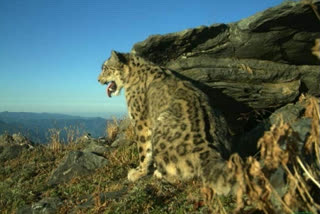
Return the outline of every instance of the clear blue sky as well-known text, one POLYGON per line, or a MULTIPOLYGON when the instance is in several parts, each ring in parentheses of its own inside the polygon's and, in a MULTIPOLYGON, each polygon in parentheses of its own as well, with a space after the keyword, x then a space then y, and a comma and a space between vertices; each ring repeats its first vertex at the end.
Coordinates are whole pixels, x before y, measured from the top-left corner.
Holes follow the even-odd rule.
POLYGON ((210 25, 216 23, 226 23, 236 21, 278 4, 283 0, 231 0, 227 1, 205 0, 163 0, 159 1, 141 0, 12 0, 0 0, 0 111, 25 112, 45 112, 64 113, 76 115, 107 116, 120 113, 124 114, 127 110, 123 93, 120 97, 107 98, 104 86, 98 84, 97 79, 103 61, 108 57, 112 49, 129 53, 134 43, 145 39, 152 34, 162 34, 179 31, 201 25, 210 25))

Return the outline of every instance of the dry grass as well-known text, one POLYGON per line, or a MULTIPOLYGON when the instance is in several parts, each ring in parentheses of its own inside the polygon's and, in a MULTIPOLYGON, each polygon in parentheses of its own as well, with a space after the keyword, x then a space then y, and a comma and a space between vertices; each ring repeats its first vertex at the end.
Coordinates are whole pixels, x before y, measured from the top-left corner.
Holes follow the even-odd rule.
POLYGON ((315 15, 320 22, 320 14, 318 13, 317 6, 313 3, 316 1, 310 0, 301 0, 302 4, 304 4, 309 5, 312 9, 315 15))
MULTIPOLYGON (((238 188, 236 192, 237 208, 233 211, 236 213, 242 213, 245 206, 252 206, 264 213, 292 213, 302 211, 316 214, 320 207, 319 202, 320 182, 320 176, 319 169, 320 165, 319 150, 320 146, 319 139, 319 106, 317 98, 301 96, 299 103, 306 105, 305 117, 311 119, 311 131, 302 149, 299 153, 297 142, 299 142, 298 136, 289 125, 285 123, 281 120, 278 126, 273 125, 260 139, 258 143, 260 150, 260 155, 259 159, 251 156, 244 161, 236 154, 232 155, 229 160, 228 165, 232 172, 235 176, 238 184, 238 188), (269 177, 278 169, 283 169, 285 178, 283 187, 286 191, 280 195, 278 187, 274 187, 269 177)), ((276 179, 282 179, 281 176, 276 179)))
POLYGON ((55 152, 57 152, 61 151, 67 147, 73 148, 75 145, 76 139, 79 138, 80 134, 80 132, 79 128, 75 128, 71 126, 69 127, 65 127, 62 129, 53 128, 48 130, 48 144, 49 148, 55 152), (64 140, 62 136, 66 136, 64 140))
POLYGON ((114 117, 112 122, 107 124, 106 132, 109 139, 109 140, 113 141, 115 139, 119 132, 119 121, 115 118, 114 117))
MULTIPOLYGON (((314 152, 317 158, 319 166, 320 166, 320 154, 319 150, 320 146, 319 131, 320 127, 319 126, 320 117, 319 108, 319 102, 315 97, 311 97, 308 101, 306 109, 305 116, 309 118, 312 118, 311 131, 310 135, 306 143, 306 150, 310 153, 314 152)), ((306 99, 302 97, 301 99, 306 99)))
POLYGON ((320 39, 316 39, 315 41, 315 45, 314 46, 311 50, 312 50, 312 54, 315 55, 319 60, 320 58, 320 39))
POLYGON ((253 74, 253 71, 249 66, 242 63, 239 65, 240 69, 241 69, 248 72, 249 74, 253 74))
POLYGON ((112 164, 120 165, 124 165, 132 163, 132 160, 137 160, 138 158, 138 152, 135 144, 130 145, 132 146, 122 146, 117 149, 116 149, 111 152, 110 153, 108 159, 109 157, 110 162, 112 162, 112 164))
POLYGON ((62 142, 60 140, 60 136, 61 130, 53 128, 48 130, 49 134, 49 148, 55 152, 61 151, 61 150, 63 146, 62 142))
MULTIPOLYGON (((312 9, 315 15, 320 22, 320 14, 318 12, 318 8, 314 3, 312 0, 302 0, 301 2, 304 4, 309 5, 312 9)), ((315 55, 319 60, 320 58, 320 39, 316 39, 315 41, 315 45, 314 46, 311 50, 313 55, 315 55)))
POLYGON ((68 127, 64 127, 64 130, 66 134, 66 143, 69 144, 74 143, 79 136, 80 138, 80 129, 79 127, 75 128, 75 127, 70 126, 68 127))
POLYGON ((136 136, 135 134, 134 127, 131 122, 127 128, 126 128, 125 132, 125 136, 126 140, 133 141, 135 141, 136 136))

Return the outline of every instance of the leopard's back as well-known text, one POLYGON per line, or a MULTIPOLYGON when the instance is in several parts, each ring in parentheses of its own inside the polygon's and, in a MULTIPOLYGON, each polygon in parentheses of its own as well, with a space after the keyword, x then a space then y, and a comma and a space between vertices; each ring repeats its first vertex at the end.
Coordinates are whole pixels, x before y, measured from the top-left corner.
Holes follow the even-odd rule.
MULTIPOLYGON (((209 104, 207 96, 190 82, 182 80, 170 71, 146 61, 143 59, 132 54, 122 54, 114 52, 111 58, 104 63, 104 70, 99 78, 101 82, 106 82, 115 80, 116 84, 125 88, 125 94, 128 107, 129 115, 135 128, 136 138, 139 154, 139 159, 140 163, 138 167, 129 171, 128 178, 131 181, 135 181, 152 172, 157 177, 165 179, 169 181, 184 180, 196 177, 201 178, 206 184, 216 189, 218 193, 224 194, 228 192, 233 184, 227 174, 226 162, 222 157, 230 151, 226 123, 220 113, 212 108, 209 104)), ((117 91, 121 90, 117 87, 117 91)))

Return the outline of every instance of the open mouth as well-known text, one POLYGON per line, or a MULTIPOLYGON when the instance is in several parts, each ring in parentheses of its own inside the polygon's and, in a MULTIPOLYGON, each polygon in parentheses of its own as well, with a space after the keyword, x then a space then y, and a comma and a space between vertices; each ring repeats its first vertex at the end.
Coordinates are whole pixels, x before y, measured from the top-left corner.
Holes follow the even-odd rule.
POLYGON ((116 81, 112 81, 110 82, 109 82, 106 90, 108 97, 111 97, 112 93, 113 93, 117 90, 117 86, 115 82, 116 81))

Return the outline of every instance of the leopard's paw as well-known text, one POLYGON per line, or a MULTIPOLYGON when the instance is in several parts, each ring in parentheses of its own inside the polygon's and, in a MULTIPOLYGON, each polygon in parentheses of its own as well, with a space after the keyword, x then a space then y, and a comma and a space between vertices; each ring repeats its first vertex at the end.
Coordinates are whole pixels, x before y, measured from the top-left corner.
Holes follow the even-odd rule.
POLYGON ((147 175, 147 171, 145 170, 143 170, 138 167, 137 169, 133 169, 129 170, 128 175, 128 177, 127 175, 129 181, 134 182, 143 177, 146 175, 147 175))
POLYGON ((160 172, 158 171, 160 170, 155 170, 153 174, 153 176, 154 176, 158 179, 162 179, 163 177, 162 173, 160 172))

